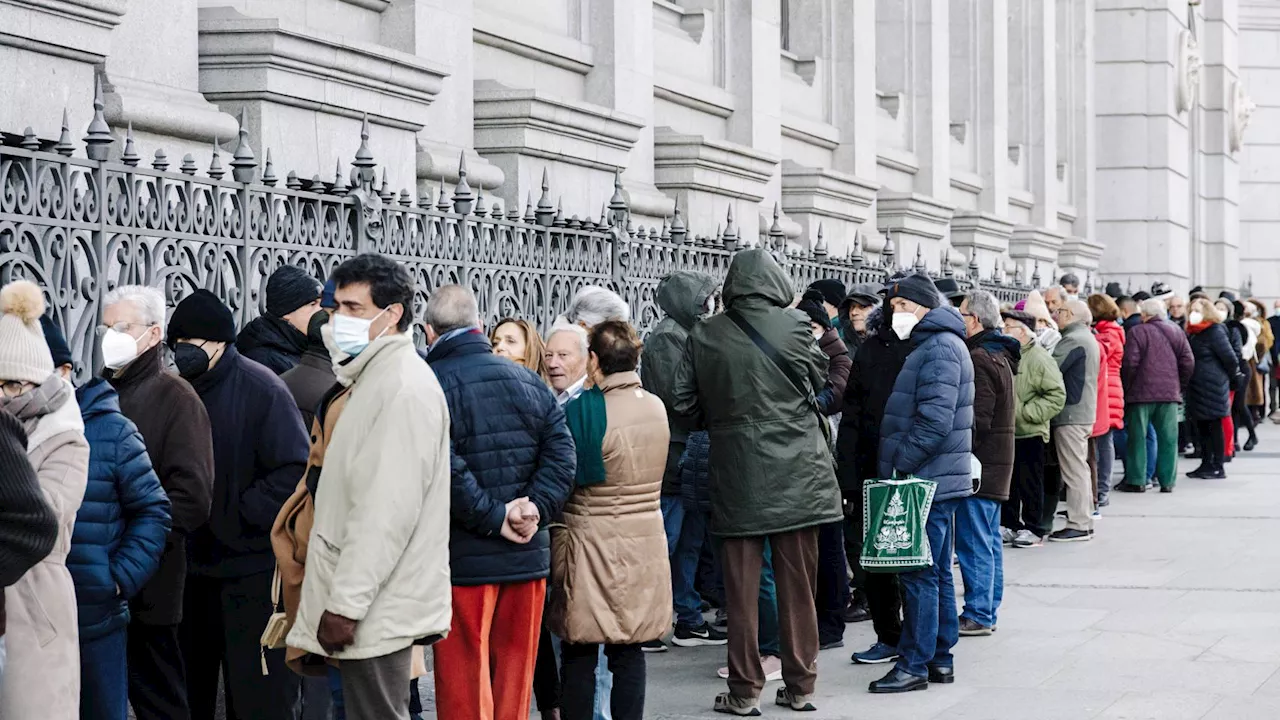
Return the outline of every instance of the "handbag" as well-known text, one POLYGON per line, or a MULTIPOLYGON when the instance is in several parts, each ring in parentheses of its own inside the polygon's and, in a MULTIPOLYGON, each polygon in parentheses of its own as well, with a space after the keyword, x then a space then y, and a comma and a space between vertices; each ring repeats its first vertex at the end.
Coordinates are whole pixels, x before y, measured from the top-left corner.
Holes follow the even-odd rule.
POLYGON ((262 674, 267 675, 268 669, 265 657, 265 649, 281 649, 285 647, 287 636, 290 630, 290 623, 281 603, 281 575, 277 565, 273 575, 271 593, 271 597, 273 612, 269 618, 260 638, 260 654, 262 674))
POLYGON ((926 530, 926 524, 937 486, 935 482, 909 476, 884 480, 867 480, 863 486, 863 546, 859 561, 866 571, 878 573, 898 573, 915 571, 931 567, 933 563, 931 549, 926 530))
POLYGON ((788 380, 806 401, 816 414, 828 447, 833 447, 833 439, 830 426, 819 407, 814 391, 807 382, 803 382, 793 374, 791 366, 784 362, 777 350, 748 322, 736 310, 730 309, 724 313, 757 347, 788 380))

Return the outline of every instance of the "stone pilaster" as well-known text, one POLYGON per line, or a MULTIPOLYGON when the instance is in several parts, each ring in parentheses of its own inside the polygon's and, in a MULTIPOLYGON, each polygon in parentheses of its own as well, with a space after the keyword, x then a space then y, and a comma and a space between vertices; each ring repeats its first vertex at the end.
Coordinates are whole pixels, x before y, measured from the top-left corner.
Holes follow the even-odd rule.
POLYGON ((1243 285, 1239 262, 1239 209, 1240 189, 1237 156, 1240 149, 1234 127, 1245 104, 1253 104, 1239 76, 1237 0, 1220 0, 1204 4, 1203 32, 1204 62, 1201 112, 1198 130, 1202 176, 1199 183, 1199 226, 1193 229, 1198 273, 1194 279, 1207 287, 1238 289, 1243 285))

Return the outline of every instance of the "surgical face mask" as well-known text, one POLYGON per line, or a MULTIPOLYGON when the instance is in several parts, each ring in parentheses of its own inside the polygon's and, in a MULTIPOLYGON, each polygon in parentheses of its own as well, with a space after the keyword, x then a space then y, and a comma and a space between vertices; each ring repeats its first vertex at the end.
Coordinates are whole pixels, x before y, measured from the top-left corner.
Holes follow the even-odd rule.
POLYGON ((906 340, 910 335, 913 329, 919 323, 919 318, 912 312, 893 312, 892 321, 892 328, 896 335, 902 340, 906 340))
MULTIPOLYGON (((387 311, 384 309, 372 318, 367 319, 341 314, 335 314, 332 318, 330 323, 333 327, 332 334, 336 346, 342 353, 353 357, 358 355, 372 342, 369 337, 369 331, 374 321, 387 311)), ((384 328, 376 337, 381 337, 388 328, 384 328)))
POLYGON ((1188 322, 1192 325, 1197 325, 1203 322, 1204 318, 1203 313, 1196 311, 1192 311, 1188 316, 1188 322))
POLYGON ((188 380, 196 378, 208 371, 210 358, 204 349, 199 346, 189 343, 180 342, 173 347, 174 363, 181 377, 188 380))
POLYGON ((101 348, 104 366, 111 370, 118 370, 136 359, 138 355, 138 340, 127 333, 117 331, 109 328, 104 333, 101 342, 101 348))
POLYGON ((1049 327, 1036 330, 1037 341, 1046 349, 1052 349, 1061 338, 1061 333, 1057 328, 1049 327))
POLYGON ((1069 301, 1067 302, 1078 300, 1079 298, 1078 294, 1067 294, 1066 297, 1066 301, 1069 301))

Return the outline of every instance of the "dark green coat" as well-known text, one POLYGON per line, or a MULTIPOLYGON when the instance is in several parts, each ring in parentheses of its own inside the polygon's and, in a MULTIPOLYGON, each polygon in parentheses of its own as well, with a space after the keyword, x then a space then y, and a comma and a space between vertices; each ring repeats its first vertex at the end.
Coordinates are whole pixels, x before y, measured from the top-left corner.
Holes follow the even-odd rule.
MULTIPOLYGON (((842 520, 841 504, 832 457, 813 406, 729 318, 719 314, 695 325, 690 332, 685 361, 677 370, 674 391, 675 409, 709 431, 712 532, 721 537, 743 537, 776 534, 842 520)), ((735 310, 773 345, 795 376, 808 383, 809 395, 821 390, 826 380, 826 358, 813 339, 808 317, 786 308, 794 298, 789 278, 766 250, 754 249, 737 253, 726 276, 722 296, 727 310, 735 310)))
POLYGON ((691 271, 678 271, 663 278, 657 287, 657 303, 666 315, 645 341, 640 368, 641 381, 645 389, 662 400, 667 410, 670 432, 670 442, 667 465, 663 480, 662 495, 680 495, 679 460, 684 451, 691 420, 674 412, 673 386, 677 368, 684 360, 684 350, 690 329, 698 322, 708 297, 715 291, 716 279, 703 273, 691 271))

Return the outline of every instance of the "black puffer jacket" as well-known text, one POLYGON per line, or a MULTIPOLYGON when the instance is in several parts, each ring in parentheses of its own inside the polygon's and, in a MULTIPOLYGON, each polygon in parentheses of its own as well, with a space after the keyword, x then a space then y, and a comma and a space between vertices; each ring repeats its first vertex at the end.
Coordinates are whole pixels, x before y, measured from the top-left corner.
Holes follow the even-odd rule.
POLYGON ((307 336, 284 319, 266 315, 262 315, 249 322, 239 334, 236 344, 237 350, 244 356, 265 366, 278 376, 296 366, 307 346, 307 336))
POLYGON ((452 584, 462 586, 529 581, 547 577, 550 569, 550 542, 546 524, 556 517, 573 489, 576 466, 575 444, 565 423, 565 416, 551 392, 535 373, 494 354, 485 334, 475 329, 439 340, 428 350, 427 361, 440 382, 449 407, 452 448, 452 522, 450 541, 452 584), (506 515, 506 502, 526 496, 538 509, 543 525, 529 543, 518 546, 499 535, 506 515))
POLYGON ((1191 335, 1190 344, 1196 363, 1185 395, 1185 409, 1187 418, 1194 420, 1212 420, 1225 417, 1230 414, 1229 392, 1234 378, 1238 371, 1238 357, 1230 342, 1228 328, 1220 323, 1215 323, 1191 335))
POLYGON ((894 383, 912 348, 910 341, 899 339, 885 318, 881 309, 877 308, 867 318, 867 334, 854 357, 845 393, 840 429, 837 439, 837 463, 842 492, 846 498, 855 497, 865 479, 878 477, 879 429, 894 383))
POLYGON ((688 434, 685 449, 680 460, 679 466, 681 477, 680 485, 683 502, 687 509, 695 509, 708 514, 711 510, 710 487, 710 440, 707 431, 696 431, 688 434))

